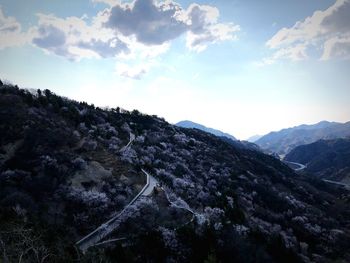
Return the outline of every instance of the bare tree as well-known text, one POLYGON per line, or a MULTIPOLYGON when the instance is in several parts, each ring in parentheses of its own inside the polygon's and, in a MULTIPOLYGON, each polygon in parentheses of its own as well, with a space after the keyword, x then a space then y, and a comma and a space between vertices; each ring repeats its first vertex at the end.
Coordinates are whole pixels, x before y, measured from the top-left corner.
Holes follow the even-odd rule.
POLYGON ((36 233, 30 228, 26 228, 21 225, 11 225, 11 230, 5 231, 0 231, 0 247, 2 256, 2 259, 0 258, 4 263, 11 262, 34 262, 41 263, 48 262, 53 255, 50 251, 44 244, 41 238, 41 234, 36 233))

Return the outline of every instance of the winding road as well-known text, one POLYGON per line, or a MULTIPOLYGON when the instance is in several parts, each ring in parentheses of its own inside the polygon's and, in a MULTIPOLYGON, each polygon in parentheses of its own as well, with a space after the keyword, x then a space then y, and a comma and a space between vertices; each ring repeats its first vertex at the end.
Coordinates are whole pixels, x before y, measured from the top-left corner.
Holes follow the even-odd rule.
MULTIPOLYGON (((338 181, 328 180, 326 179, 322 179, 322 181, 327 183, 337 185, 343 187, 348 190, 350 190, 350 184, 346 184, 338 181)), ((308 166, 299 163, 286 161, 282 161, 288 165, 289 164, 296 166, 298 167, 296 168, 294 168, 290 167, 295 171, 299 171, 303 170, 308 166)))
POLYGON ((350 184, 346 184, 341 182, 335 181, 324 179, 321 180, 324 181, 324 182, 336 185, 341 186, 348 190, 350 190, 350 184))
POLYGON ((284 163, 288 165, 289 164, 296 166, 298 167, 296 168, 290 167, 295 171, 299 171, 303 170, 308 166, 299 163, 286 161, 283 161, 284 163))
MULTIPOLYGON (((78 241, 76 244, 84 254, 89 247, 101 245, 112 242, 121 240, 125 240, 126 238, 113 239, 105 241, 100 241, 116 229, 120 225, 121 221, 121 217, 128 209, 132 205, 138 200, 143 197, 147 197, 151 195, 155 187, 159 185, 158 181, 151 175, 143 169, 141 169, 142 173, 148 178, 145 185, 139 193, 125 206, 123 210, 101 225, 96 229, 78 241)), ((192 219, 188 223, 192 222, 197 215, 188 205, 182 204, 178 202, 174 202, 169 196, 167 192, 170 191, 161 187, 165 194, 167 199, 171 205, 177 208, 186 210, 192 214, 192 219)), ((127 145, 126 145, 119 151, 122 153, 129 149, 132 143, 135 139, 135 135, 130 132, 130 139, 127 145)))
POLYGON ((154 188, 159 184, 157 180, 151 175, 148 173, 143 169, 140 170, 147 176, 148 181, 148 185, 144 192, 142 194, 143 196, 147 196, 151 195, 151 192, 152 194, 154 188))
POLYGON ((130 131, 130 135, 129 133, 130 137, 129 142, 123 147, 120 149, 121 154, 123 152, 125 152, 129 147, 130 149, 130 146, 135 139, 136 136, 132 133, 130 131))
POLYGON ((100 239, 101 240, 116 229, 120 225, 121 221, 120 219, 123 214, 127 211, 129 207, 142 197, 146 197, 152 194, 153 190, 158 184, 157 180, 152 176, 148 174, 143 168, 142 171, 147 177, 147 181, 145 185, 141 191, 131 200, 129 204, 125 206, 123 210, 106 222, 99 226, 99 227, 77 242, 76 241, 76 245, 80 248, 81 251, 85 252, 89 247, 94 246, 98 244, 101 244, 100 239))

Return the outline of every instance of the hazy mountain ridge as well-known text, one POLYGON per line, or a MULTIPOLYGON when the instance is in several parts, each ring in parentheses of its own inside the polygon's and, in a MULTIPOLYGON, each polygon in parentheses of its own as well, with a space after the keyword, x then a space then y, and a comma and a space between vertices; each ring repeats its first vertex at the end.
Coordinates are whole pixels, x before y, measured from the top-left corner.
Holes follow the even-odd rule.
POLYGON ((237 139, 233 136, 227 133, 225 133, 219 130, 211 128, 209 128, 201 124, 195 123, 191 121, 182 121, 174 125, 184 128, 191 129, 197 129, 214 135, 220 138, 230 144, 236 147, 244 149, 259 151, 261 150, 258 145, 248 141, 242 141, 237 139))
POLYGON ((255 142, 264 136, 265 135, 254 135, 250 137, 246 140, 249 142, 255 143, 255 142))
POLYGON ((310 144, 299 146, 286 155, 285 160, 300 163, 307 165, 306 171, 320 178, 328 179, 350 183, 350 138, 345 139, 325 140, 320 140, 310 144))
POLYGON ((83 103, 62 98, 46 90, 35 95, 15 87, 5 85, 0 88, 0 237, 6 246, 6 258, 13 262, 32 245, 35 249, 24 254, 23 260, 29 262, 34 258, 46 258, 51 262, 60 262, 64 259, 85 262, 103 262, 117 260, 128 262, 202 262, 215 259, 222 262, 332 262, 338 259, 349 260, 350 239, 349 226, 350 217, 349 194, 316 180, 296 174, 279 160, 259 152, 236 147, 215 136, 199 130, 176 127, 159 118, 142 114, 138 111, 128 112, 116 108, 105 110, 83 103), (157 188, 151 197, 136 203, 110 238, 126 237, 126 240, 91 249, 87 254, 78 256, 73 243, 91 231, 124 207, 146 183, 140 168, 146 169, 155 176, 164 188, 170 189, 177 202, 187 206, 197 213, 195 217, 169 204, 162 188, 157 188), (136 137, 128 149, 124 148, 130 141, 130 133, 136 137))
POLYGON ((272 132, 264 136, 255 142, 258 145, 264 150, 271 152, 275 152, 282 156, 285 155, 297 146, 312 143, 318 140, 323 139, 329 139, 344 138, 350 135, 350 122, 340 123, 323 121, 313 125, 302 125, 291 128, 286 129, 276 132, 272 132))
POLYGON ((210 133, 215 135, 219 137, 226 137, 233 140, 237 140, 233 135, 223 132, 219 130, 207 127, 201 124, 200 124, 187 120, 183 121, 181 121, 175 124, 177 126, 185 128, 194 128, 210 133))

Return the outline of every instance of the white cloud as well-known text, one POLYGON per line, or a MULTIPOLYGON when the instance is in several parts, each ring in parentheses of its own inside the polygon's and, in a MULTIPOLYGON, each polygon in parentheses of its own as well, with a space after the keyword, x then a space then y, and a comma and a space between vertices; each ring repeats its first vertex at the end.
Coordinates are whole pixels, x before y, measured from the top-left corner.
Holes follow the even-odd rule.
POLYGON ((349 58, 350 50, 349 46, 350 32, 350 0, 337 0, 334 4, 324 11, 316 11, 312 16, 308 17, 303 21, 298 21, 292 28, 284 28, 278 31, 266 44, 269 48, 277 50, 276 51, 272 58, 278 59, 282 58, 286 58, 294 60, 302 59, 308 57, 307 50, 315 49, 313 50, 321 49, 322 51, 321 59, 326 60, 339 57, 342 58, 349 58))
POLYGON ((93 3, 102 3, 106 4, 110 6, 112 6, 116 4, 118 4, 122 1, 116 0, 92 0, 93 3))
POLYGON ((91 50, 87 49, 80 48, 76 46, 69 46, 67 50, 71 57, 76 59, 85 58, 93 58, 97 59, 101 57, 95 52, 91 50))
POLYGON ((278 49, 277 51, 272 54, 272 56, 265 58, 260 61, 257 61, 253 63, 256 67, 261 67, 274 64, 277 60, 282 59, 289 59, 292 61, 300 61, 308 58, 306 50, 306 46, 302 44, 298 45, 297 45, 290 47, 286 47, 278 49))
POLYGON ((113 6, 108 12, 108 19, 104 26, 111 28, 125 36, 134 36, 138 42, 147 45, 160 45, 166 43, 187 33, 187 47, 193 50, 200 51, 206 48, 208 44, 219 42, 219 41, 232 40, 237 37, 233 34, 240 30, 239 26, 231 23, 218 23, 219 11, 216 7, 205 5, 191 4, 187 9, 183 9, 178 3, 172 1, 156 2, 152 0, 136 0, 131 3, 119 4, 113 6))
POLYGON ((115 58, 119 60, 125 60, 144 61, 133 69, 123 65, 119 66, 119 74, 126 77, 139 78, 148 72, 149 67, 145 68, 145 62, 158 56, 168 51, 173 40, 182 36, 186 37, 186 46, 191 50, 199 52, 204 50, 211 44, 223 41, 237 39, 235 33, 239 30, 239 26, 232 23, 219 23, 219 10, 215 7, 207 5, 192 4, 186 9, 172 0, 135 0, 131 1, 111 0, 90 0, 95 3, 104 3, 108 6, 94 16, 70 17, 61 18, 51 14, 38 13, 38 23, 23 33, 20 24, 12 17, 5 17, 0 8, 0 48, 28 43, 42 49, 49 54, 54 54, 75 61, 85 58, 115 58))
POLYGON ((116 73, 121 76, 127 78, 135 79, 137 80, 139 79, 148 72, 153 65, 152 63, 143 63, 135 65, 130 66, 130 65, 123 63, 118 63, 116 67, 116 73))
POLYGON ((291 47, 287 47, 281 48, 276 52, 274 53, 273 57, 274 59, 287 58, 293 61, 296 61, 305 59, 308 57, 306 53, 306 46, 302 44, 298 44, 291 47))
POLYGON ((17 32, 21 30, 21 26, 20 25, 16 20, 14 17, 6 17, 3 13, 1 8, 0 11, 0 30, 2 33, 7 32, 17 32))
POLYGON ((89 58, 114 57, 123 52, 128 52, 128 49, 125 43, 112 34, 109 29, 100 28, 98 20, 95 20, 93 24, 89 25, 82 19, 75 17, 69 17, 64 19, 56 17, 53 15, 38 14, 39 20, 37 27, 31 28, 32 42, 35 46, 42 48, 50 53, 65 57, 72 60, 78 60, 82 58, 89 58))
POLYGON ((197 51, 202 51, 206 48, 208 44, 216 43, 216 42, 228 40, 232 40, 238 38, 233 34, 241 29, 240 27, 231 23, 219 23, 217 22, 219 15, 219 10, 215 7, 204 5, 192 4, 186 11, 187 22, 189 25, 189 29, 187 33, 186 44, 189 49, 197 51))
POLYGON ((26 40, 50 53, 65 57, 71 60, 77 60, 87 57, 118 57, 130 58, 136 56, 150 57, 159 55, 167 51, 172 40, 186 34, 186 46, 191 50, 202 51, 210 44, 222 41, 237 39, 235 33, 239 30, 239 26, 231 23, 218 23, 219 11, 216 7, 207 5, 191 4, 186 10, 179 4, 171 0, 160 1, 152 0, 135 0, 131 2, 124 2, 117 0, 91 0, 95 3, 102 2, 109 6, 90 19, 86 14, 80 18, 76 17, 59 18, 52 14, 38 14, 38 24, 30 29, 20 37, 21 25, 12 17, 5 17, 0 9, 0 31, 3 40, 0 47, 25 44, 24 35, 26 40))
POLYGON ((178 19, 179 11, 182 8, 174 2, 163 2, 157 3, 152 0, 136 0, 130 4, 118 4, 112 7, 109 13, 109 17, 105 27, 111 28, 126 36, 134 35, 136 37, 137 41, 149 45, 159 45, 178 37, 187 30, 187 25, 182 21, 178 19))
POLYGON ((0 49, 3 49, 9 47, 15 46, 19 46, 25 44, 27 40, 27 36, 26 34, 22 32, 20 23, 13 17, 8 16, 8 17, 5 16, 2 11, 1 6, 0 8, 0 49))
POLYGON ((199 52, 204 50, 209 46, 207 45, 228 40, 234 40, 238 38, 232 33, 240 30, 239 26, 236 26, 228 24, 216 24, 214 25, 210 25, 201 33, 195 34, 191 31, 187 32, 186 45, 190 50, 193 50, 199 52))
POLYGON ((162 54, 166 53, 168 51, 170 47, 170 43, 164 43, 160 45, 146 45, 142 43, 138 42, 134 36, 125 37, 125 36, 120 35, 120 39, 126 44, 129 50, 129 52, 125 52, 118 55, 117 57, 121 59, 128 60, 144 60, 151 59, 157 57, 162 54))
POLYGON ((343 37, 334 37, 327 40, 324 44, 324 51, 321 60, 328 60, 335 57, 339 57, 345 59, 350 59, 350 35, 343 37))

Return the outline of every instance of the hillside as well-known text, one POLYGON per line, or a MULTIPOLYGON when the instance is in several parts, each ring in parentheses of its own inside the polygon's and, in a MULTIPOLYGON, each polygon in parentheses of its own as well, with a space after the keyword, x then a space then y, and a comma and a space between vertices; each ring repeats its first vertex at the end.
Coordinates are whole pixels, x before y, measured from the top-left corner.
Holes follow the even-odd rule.
POLYGON ((199 130, 177 127, 156 116, 145 115, 135 110, 130 112, 117 108, 105 109, 60 97, 47 90, 33 93, 8 85, 1 85, 0 93, 0 261, 6 262, 63 262, 249 262, 350 262, 350 201, 349 192, 324 183, 316 179, 296 174, 279 160, 259 152, 237 147, 215 136, 199 130), (104 222, 125 210, 111 234, 105 237, 98 246, 90 247, 84 255, 74 243, 97 228, 101 231, 107 228, 104 222), (126 208, 147 183, 143 170, 153 175, 158 184, 150 194, 138 199, 126 208))
POLYGON ((306 171, 321 178, 350 183, 350 139, 337 139, 333 140, 320 140, 311 144, 299 146, 294 149, 288 154, 286 155, 285 160, 300 163, 307 165, 306 171))
POLYGON ((262 135, 254 135, 250 137, 246 140, 249 142, 252 142, 253 143, 257 141, 258 140, 264 136, 262 135))
POLYGON ((288 154, 291 150, 300 145, 309 144, 321 139, 329 139, 344 138, 350 135, 350 122, 344 123, 340 123, 323 121, 313 125, 302 125, 291 128, 286 129, 276 132, 272 132, 264 136, 255 142, 258 145, 263 149, 271 153, 275 152, 276 153, 282 156, 288 154))
POLYGON ((201 130, 215 135, 219 137, 225 137, 233 140, 237 140, 235 137, 229 134, 216 129, 206 127, 206 126, 190 121, 186 120, 185 121, 181 121, 175 124, 177 126, 185 128, 193 128, 201 130))
POLYGON ((189 121, 182 121, 174 125, 184 128, 189 129, 197 129, 214 135, 237 148, 259 151, 261 150, 258 145, 248 141, 241 141, 236 139, 236 138, 231 135, 218 130, 212 128, 208 128, 200 124, 189 121))

